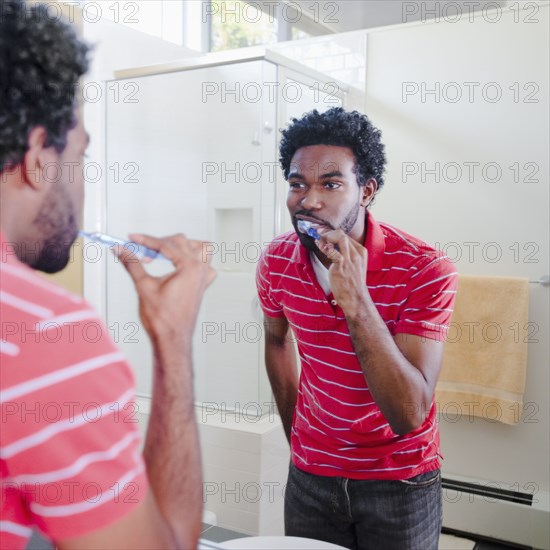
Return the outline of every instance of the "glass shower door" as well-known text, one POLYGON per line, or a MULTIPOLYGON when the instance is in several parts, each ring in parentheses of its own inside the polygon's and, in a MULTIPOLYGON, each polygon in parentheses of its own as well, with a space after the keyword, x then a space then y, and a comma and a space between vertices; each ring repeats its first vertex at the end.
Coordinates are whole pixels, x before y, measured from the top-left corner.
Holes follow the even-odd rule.
MULTIPOLYGON (((211 241, 208 252, 219 275, 206 293, 194 336, 194 359, 196 399, 232 409, 269 400, 269 395, 260 396, 260 376, 266 376, 259 367, 261 330, 251 308, 255 294, 254 271, 262 244, 273 232, 273 218, 264 220, 265 213, 273 211, 275 181, 273 176, 275 143, 276 105, 267 94, 253 95, 258 87, 251 84, 275 80, 276 67, 266 61, 251 61, 139 78, 139 103, 109 106, 107 132, 107 165, 119 168, 110 172, 106 192, 106 229, 110 234, 123 237, 132 232, 166 235, 182 232, 191 238, 211 241)), ((151 349, 138 317, 137 297, 126 271, 111 258, 107 263, 107 320, 135 371, 138 393, 147 396, 151 391, 151 349)), ((170 268, 154 261, 148 268, 154 274, 164 274, 170 268)))

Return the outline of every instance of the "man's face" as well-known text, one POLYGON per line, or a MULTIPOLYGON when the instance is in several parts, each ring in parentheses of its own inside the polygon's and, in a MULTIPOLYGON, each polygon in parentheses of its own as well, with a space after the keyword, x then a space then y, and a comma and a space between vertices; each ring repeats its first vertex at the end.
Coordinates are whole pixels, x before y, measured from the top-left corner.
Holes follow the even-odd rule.
POLYGON ((57 154, 55 163, 50 163, 43 168, 43 177, 48 181, 50 186, 34 220, 33 225, 41 243, 40 254, 32 267, 45 272, 52 273, 59 271, 67 265, 70 257, 70 247, 77 237, 82 219, 84 193, 83 158, 89 141, 89 137, 84 128, 81 116, 78 114, 78 124, 68 132, 66 147, 61 154, 57 154))
POLYGON ((358 221, 363 199, 363 188, 359 187, 354 169, 356 161, 353 152, 347 147, 320 145, 299 148, 292 158, 288 177, 289 189, 287 199, 287 205, 293 225, 303 245, 310 250, 317 251, 314 239, 298 231, 297 220, 303 219, 331 229, 341 229, 353 238, 359 239, 361 235, 355 233, 362 233, 363 227, 358 232, 358 221))

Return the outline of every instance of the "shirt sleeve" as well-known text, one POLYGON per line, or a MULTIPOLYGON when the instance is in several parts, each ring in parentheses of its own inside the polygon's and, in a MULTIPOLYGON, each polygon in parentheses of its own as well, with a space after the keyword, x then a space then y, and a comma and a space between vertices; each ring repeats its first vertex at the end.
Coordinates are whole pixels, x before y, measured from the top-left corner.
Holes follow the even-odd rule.
POLYGON ((454 266, 447 257, 442 254, 432 254, 409 280, 408 297, 402 308, 396 327, 395 332, 415 335, 434 340, 444 341, 448 331, 455 301, 457 285, 457 272, 454 266))
POLYGON ((147 481, 143 462, 132 371, 113 341, 107 328, 100 319, 91 315, 82 321, 67 323, 51 321, 44 324, 22 346, 17 368, 24 368, 31 360, 37 367, 32 378, 5 390, 2 415, 8 417, 2 427, 3 494, 10 507, 26 517, 28 525, 33 525, 54 541, 77 537, 115 522, 136 507, 146 497, 147 481))
POLYGON ((283 308, 274 295, 272 290, 269 263, 269 248, 265 248, 262 253, 256 269, 256 283, 259 301, 261 307, 266 316, 279 318, 284 316, 283 308))

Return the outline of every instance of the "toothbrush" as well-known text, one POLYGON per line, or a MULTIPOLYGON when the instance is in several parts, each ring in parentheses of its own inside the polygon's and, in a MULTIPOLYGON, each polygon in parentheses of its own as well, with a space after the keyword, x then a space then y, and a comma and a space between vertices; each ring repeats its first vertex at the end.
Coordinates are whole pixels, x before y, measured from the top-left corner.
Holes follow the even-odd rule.
POLYGON ((298 229, 301 233, 306 234, 316 240, 320 240, 320 236, 317 230, 313 227, 313 223, 305 220, 299 219, 297 222, 298 229))
POLYGON ((105 246, 111 248, 115 246, 120 246, 127 249, 140 259, 144 258, 148 258, 151 260, 158 259, 166 261, 171 261, 159 252, 134 242, 116 238, 109 235, 96 232, 92 233, 81 231, 79 231, 79 235, 91 241, 105 246))

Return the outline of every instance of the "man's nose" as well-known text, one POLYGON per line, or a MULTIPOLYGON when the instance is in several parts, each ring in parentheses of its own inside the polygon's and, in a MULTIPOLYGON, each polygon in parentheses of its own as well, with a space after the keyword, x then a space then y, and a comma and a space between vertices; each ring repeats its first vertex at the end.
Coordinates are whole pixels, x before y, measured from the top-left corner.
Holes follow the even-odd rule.
POLYGON ((317 191, 310 189, 304 196, 301 201, 301 207, 307 210, 313 210, 318 209, 322 207, 322 200, 321 196, 317 191))

